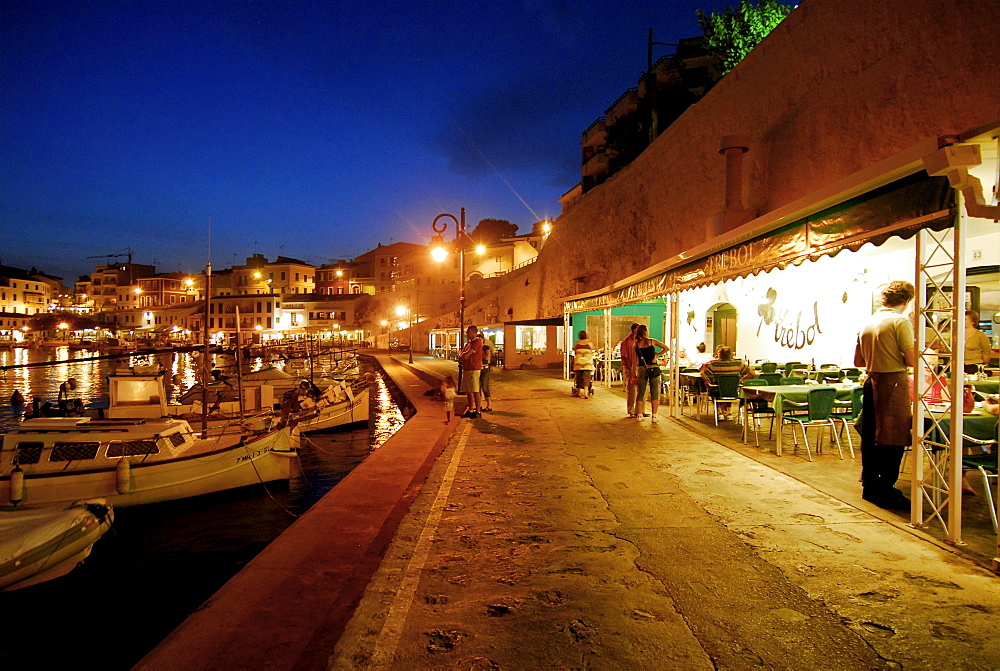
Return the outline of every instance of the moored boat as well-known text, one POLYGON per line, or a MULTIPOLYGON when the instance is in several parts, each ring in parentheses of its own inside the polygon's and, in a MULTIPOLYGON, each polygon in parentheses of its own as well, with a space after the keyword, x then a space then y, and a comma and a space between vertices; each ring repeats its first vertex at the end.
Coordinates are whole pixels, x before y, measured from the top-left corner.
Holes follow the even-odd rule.
POLYGON ((291 477, 291 461, 297 457, 297 441, 289 428, 269 430, 254 434, 216 430, 203 437, 196 433, 187 421, 168 418, 33 418, 22 422, 17 430, 5 435, 0 453, 0 496, 14 503, 22 502, 33 505, 61 504, 83 499, 104 498, 116 506, 128 506, 183 498, 291 477))
POLYGON ((0 508, 0 591, 9 591, 37 584, 69 573, 89 555, 93 545, 111 526, 113 518, 112 508, 103 500, 77 502, 62 508, 0 508))

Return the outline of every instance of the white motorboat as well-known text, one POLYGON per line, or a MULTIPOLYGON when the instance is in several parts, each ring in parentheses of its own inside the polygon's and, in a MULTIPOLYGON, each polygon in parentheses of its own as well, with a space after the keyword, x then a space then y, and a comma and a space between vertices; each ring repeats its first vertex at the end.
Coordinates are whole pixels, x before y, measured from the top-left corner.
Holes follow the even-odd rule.
POLYGON ((264 482, 289 479, 291 463, 297 456, 297 439, 288 428, 274 429, 252 434, 214 429, 204 438, 184 420, 160 417, 107 418, 68 417, 31 419, 22 422, 18 429, 4 436, 0 462, 0 496, 14 503, 23 502, 31 505, 62 504, 83 499, 104 498, 116 506, 136 505, 189 497, 264 482))
POLYGON ((329 384, 317 401, 306 398, 300 403, 301 408, 300 412, 289 414, 288 424, 302 433, 316 432, 368 421, 370 408, 370 380, 365 376, 352 381, 340 381, 329 384))
MULTIPOLYGON (((288 415, 282 415, 282 419, 302 433, 321 431, 368 421, 370 406, 370 388, 372 377, 366 376, 342 379, 328 379, 318 399, 301 399, 300 409, 288 415)), ((243 411, 250 415, 257 413, 270 414, 273 407, 280 407, 283 395, 294 389, 303 380, 273 367, 245 375, 239 383, 243 391, 243 411)), ((240 411, 238 385, 233 381, 209 384, 207 397, 211 415, 234 415, 240 411)), ((179 404, 171 405, 165 403, 162 396, 146 399, 150 405, 161 405, 162 414, 189 417, 201 412, 203 392, 197 385, 181 396, 179 404)), ((111 404, 116 407, 115 387, 119 387, 118 397, 136 399, 145 396, 152 387, 144 386, 153 379, 147 380, 134 376, 115 379, 112 385, 111 404), (124 392, 124 384, 133 388, 124 392)))
POLYGON ((90 554, 93 545, 111 526, 113 519, 112 508, 102 499, 78 502, 62 508, 0 508, 0 591, 9 591, 33 585, 62 576, 70 572, 90 554))

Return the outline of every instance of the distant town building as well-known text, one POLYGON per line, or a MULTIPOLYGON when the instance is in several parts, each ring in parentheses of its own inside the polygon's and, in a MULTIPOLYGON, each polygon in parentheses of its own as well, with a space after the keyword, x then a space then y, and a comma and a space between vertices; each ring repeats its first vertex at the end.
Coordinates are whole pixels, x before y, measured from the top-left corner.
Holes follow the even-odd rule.
POLYGON ((60 295, 65 293, 62 286, 62 278, 48 275, 34 268, 26 270, 0 264, 0 312, 12 314, 34 315, 48 312, 51 305, 56 302, 60 295))

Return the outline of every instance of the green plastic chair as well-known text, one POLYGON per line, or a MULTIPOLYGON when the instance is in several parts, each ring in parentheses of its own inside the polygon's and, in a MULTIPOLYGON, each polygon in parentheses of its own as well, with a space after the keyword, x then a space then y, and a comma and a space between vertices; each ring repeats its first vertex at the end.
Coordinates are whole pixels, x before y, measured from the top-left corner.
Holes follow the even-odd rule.
MULTIPOLYGON (((842 460, 843 453, 834 422, 831 416, 836 399, 837 390, 831 387, 819 387, 808 390, 806 402, 783 401, 784 407, 800 408, 806 411, 804 415, 783 415, 783 424, 793 424, 793 430, 792 434, 796 453, 798 448, 798 443, 794 430, 794 425, 798 425, 801 429, 809 462, 813 461, 806 428, 815 427, 829 427, 836 443, 842 460)), ((817 453, 821 452, 821 434, 817 440, 817 453)))
POLYGON ((779 384, 784 386, 785 385, 800 385, 804 384, 804 377, 782 377, 779 384))
POLYGON ((804 367, 802 362, 794 361, 792 362, 786 362, 784 369, 784 376, 791 376, 791 371, 795 368, 800 368, 804 367))
POLYGON ((783 377, 781 373, 773 372, 768 373, 766 372, 758 375, 756 379, 760 379, 765 380, 767 385, 772 386, 777 386, 781 384, 782 377, 783 377))
POLYGON ((777 363, 771 362, 767 362, 760 365, 760 373, 775 373, 777 370, 777 363))
POLYGON ((743 406, 743 441, 747 444, 747 430, 753 430, 755 438, 755 446, 759 448, 759 419, 764 418, 770 418, 770 424, 768 438, 772 438, 774 420, 776 415, 775 411, 765 399, 754 396, 752 387, 757 386, 764 386, 768 385, 767 381, 759 378, 744 380, 743 385, 745 399, 743 406))
MULTIPOLYGON (((962 457, 963 468, 967 469, 976 470, 982 475, 986 494, 985 499, 989 508, 994 533, 997 533, 998 527, 997 513, 993 491, 990 486, 991 478, 996 483, 1000 474, 998 470, 998 458, 997 441, 992 441, 992 452, 966 456, 962 457)), ((980 443, 985 447, 991 443, 964 436, 965 440, 980 443)))
POLYGON ((856 368, 847 368, 842 371, 846 378, 856 382, 860 380, 861 373, 860 369, 856 368))
POLYGON ((855 459, 855 455, 850 427, 854 426, 857 419, 861 414, 863 398, 863 387, 859 386, 852 389, 851 398, 846 400, 836 400, 834 406, 836 412, 831 415, 834 420, 842 423, 842 431, 846 430, 849 444, 849 448, 852 459, 855 459))
POLYGON ((717 389, 718 395, 710 397, 713 403, 715 425, 718 426, 718 405, 725 403, 730 404, 735 403, 739 404, 739 385, 741 376, 738 374, 722 374, 715 376, 714 383, 717 389))

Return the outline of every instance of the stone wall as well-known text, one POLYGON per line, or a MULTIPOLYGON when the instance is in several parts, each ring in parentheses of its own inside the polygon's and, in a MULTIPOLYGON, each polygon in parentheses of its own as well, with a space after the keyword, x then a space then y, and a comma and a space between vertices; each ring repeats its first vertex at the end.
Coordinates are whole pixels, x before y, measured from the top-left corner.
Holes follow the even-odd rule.
POLYGON ((933 0, 892 0, 880 4, 863 0, 805 0, 748 57, 670 127, 632 164, 586 195, 581 202, 560 217, 537 262, 496 291, 502 321, 510 308, 517 319, 560 316, 565 296, 596 290, 705 241, 708 220, 723 207, 725 160, 717 151, 720 137, 741 132, 750 137, 750 151, 744 157, 746 207, 759 216, 805 196, 930 137, 959 133, 1000 120, 1000 39, 1000 2, 989 0, 943 3, 933 0))

